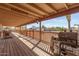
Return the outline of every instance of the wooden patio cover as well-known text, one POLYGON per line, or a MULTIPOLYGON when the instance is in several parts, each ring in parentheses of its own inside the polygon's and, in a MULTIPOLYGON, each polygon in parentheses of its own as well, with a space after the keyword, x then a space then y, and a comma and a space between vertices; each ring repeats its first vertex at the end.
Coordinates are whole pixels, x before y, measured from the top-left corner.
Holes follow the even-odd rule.
POLYGON ((39 21, 47 20, 53 18, 58 17, 69 14, 79 12, 79 4, 77 3, 13 3, 15 4, 9 3, 4 3, 0 4, 0 24, 4 25, 5 26, 18 26, 31 23, 39 21))

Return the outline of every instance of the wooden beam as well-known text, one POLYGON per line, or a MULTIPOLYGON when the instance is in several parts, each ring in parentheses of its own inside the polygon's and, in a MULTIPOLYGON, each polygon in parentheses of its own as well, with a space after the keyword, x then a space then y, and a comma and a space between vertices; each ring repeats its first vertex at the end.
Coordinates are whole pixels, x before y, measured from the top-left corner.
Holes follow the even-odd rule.
MULTIPOLYGON (((13 18, 14 20, 13 21, 16 20, 16 18, 23 18, 24 19, 27 18, 27 17, 24 16, 19 14, 17 14, 11 11, 0 8, 1 13, 7 13, 15 18, 13 18)), ((11 18, 10 16, 6 15, 7 16, 11 18)), ((5 15, 5 14, 4 15, 5 15)), ((29 17, 28 18, 29 18, 29 17)), ((7 20, 8 21, 8 20, 7 20)), ((11 21, 11 20, 10 21, 11 21)))
MULTIPOLYGON (((48 20, 52 18, 60 17, 60 16, 68 15, 68 14, 76 13, 79 12, 79 4, 77 4, 77 6, 75 6, 74 8, 70 8, 60 12, 50 15, 48 17, 40 18, 38 19, 38 21, 45 21, 45 20, 48 20)), ((27 24, 34 23, 34 22, 37 22, 37 20, 34 20, 34 21, 27 23, 27 24)), ((21 25, 24 25, 24 24, 21 24, 21 25)), ((26 24, 26 23, 25 24, 26 24)))
POLYGON ((68 9, 69 9, 69 7, 67 3, 64 3, 65 8, 68 9))
POLYGON ((70 14, 79 12, 79 5, 75 6, 74 8, 70 8, 60 12, 50 15, 47 17, 41 19, 40 21, 46 20, 50 20, 49 19, 58 17, 63 16, 70 14))
POLYGON ((14 10, 11 10, 11 8, 9 8, 5 5, 4 4, 0 4, 0 8, 8 12, 10 12, 16 15, 23 16, 21 17, 26 17, 26 16, 31 18, 35 17, 33 16, 29 15, 31 16, 18 12, 14 10))
POLYGON ((35 4, 34 3, 30 3, 29 5, 38 10, 46 14, 47 16, 49 13, 41 8, 35 4))
POLYGON ((46 5, 50 7, 56 14, 57 12, 57 11, 55 7, 49 3, 46 3, 46 5))
POLYGON ((27 23, 33 20, 34 19, 26 18, 28 17, 24 18, 22 16, 14 15, 14 14, 9 12, 2 9, 2 11, 0 8, 1 13, 0 11, 0 22, 4 25, 8 25, 9 26, 13 25, 13 26, 22 24, 23 23, 27 22, 27 23), (25 19, 26 19, 26 20, 25 21, 25 19), (28 21, 28 19, 29 19, 29 20, 28 21))
POLYGON ((29 14, 36 17, 40 17, 40 15, 35 12, 34 12, 26 7, 23 8, 24 4, 8 4, 8 5, 17 9, 18 10, 20 10, 24 12, 24 13, 28 13, 29 14))
MULTIPOLYGON (((4 13, 3 13, 5 15, 6 12, 12 15, 11 16, 16 16, 13 18, 14 19, 13 22, 14 20, 18 20, 16 18, 19 18, 20 21, 21 16, 24 19, 28 18, 26 17, 27 15, 25 16, 21 14, 21 13, 19 14, 19 12, 12 11, 12 10, 6 7, 6 6, 0 5, 0 9, 2 14, 2 11, 4 11, 4 13), (14 18, 15 18, 15 19, 14 18)), ((12 25, 13 23, 10 24, 8 23, 10 25, 12 25)), ((4 23, 5 24, 7 23, 7 20, 6 23, 4 23)), ((8 14, 6 16, 8 16, 8 14)), ((16 21, 14 23, 16 23, 16 21)), ((18 24, 15 24, 18 25, 18 24)), ((9 16, 11 18, 11 17, 9 16)), ((17 23, 19 22, 19 21, 17 23)), ((30 19, 29 19, 30 20, 30 19)), ((21 23, 22 24, 22 23, 21 23)), ((15 26, 15 25, 14 26, 15 26)))
POLYGON ((41 15, 41 16, 44 15, 48 15, 48 12, 47 12, 38 6, 36 5, 31 3, 30 5, 29 3, 25 5, 30 9, 31 10, 32 10, 37 13, 41 15))
POLYGON ((36 17, 40 16, 38 15, 33 13, 27 10, 24 10, 24 9, 17 6, 13 4, 6 4, 4 5, 10 6, 11 10, 13 10, 24 14, 29 15, 36 17))
POLYGON ((20 26, 30 24, 38 21, 40 21, 38 20, 42 18, 37 18, 39 19, 36 19, 28 23, 25 23, 18 25, 15 26, 20 26))
MULTIPOLYGON (((37 16, 42 16, 42 14, 40 14, 40 13, 33 10, 34 8, 29 4, 22 3, 24 4, 19 4, 20 6, 21 7, 26 10, 31 11, 29 12, 39 15, 37 16)), ((38 11, 39 11, 39 10, 38 9, 38 11)))

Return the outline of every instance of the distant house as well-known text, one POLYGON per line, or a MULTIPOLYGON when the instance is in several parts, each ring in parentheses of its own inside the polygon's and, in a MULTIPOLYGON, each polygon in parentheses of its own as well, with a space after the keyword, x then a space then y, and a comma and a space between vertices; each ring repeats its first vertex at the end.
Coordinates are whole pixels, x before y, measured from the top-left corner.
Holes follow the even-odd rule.
POLYGON ((72 31, 78 31, 78 27, 76 25, 75 27, 71 27, 72 31))

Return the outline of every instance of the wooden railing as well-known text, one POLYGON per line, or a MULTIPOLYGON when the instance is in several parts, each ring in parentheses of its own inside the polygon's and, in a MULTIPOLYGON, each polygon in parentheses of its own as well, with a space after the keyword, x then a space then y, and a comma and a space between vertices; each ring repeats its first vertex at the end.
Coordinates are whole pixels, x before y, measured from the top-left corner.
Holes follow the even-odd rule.
POLYGON ((0 39, 1 37, 1 30, 0 32, 0 39))
MULTIPOLYGON (((38 45, 36 44, 35 47, 38 47, 47 53, 52 55, 64 55, 67 54, 67 55, 79 55, 79 53, 73 51, 79 51, 79 46, 76 44, 77 43, 77 33, 74 32, 47 32, 47 31, 41 31, 41 37, 42 39, 41 39, 41 42, 38 45), (70 49, 70 50, 67 50, 67 49, 70 49), (43 44, 43 42, 45 43, 43 44), (54 54, 52 54, 52 53, 54 53, 54 54), (51 41, 51 40, 53 40, 51 41), (74 48, 74 47, 76 47, 74 48), (76 50, 76 49, 78 49, 76 50), (51 53, 51 52, 53 52, 51 53), (64 54, 64 53, 66 53, 64 54), (53 44, 54 44, 54 45, 53 44), (70 46, 71 46, 71 47, 70 46), (69 48, 70 47, 70 48, 69 48)), ((40 31, 35 31, 35 30, 23 30, 23 31, 18 31, 20 33, 24 35, 26 35, 33 38, 33 39, 40 40, 40 31)), ((34 41, 33 43, 35 43, 34 41)), ((29 40, 30 41, 30 40, 29 40)))
MULTIPOLYGON (((40 40, 40 35, 40 31, 32 30, 18 30, 16 31, 22 34, 33 38, 33 39, 40 40)), ((41 34, 41 39, 42 37, 41 41, 42 41, 47 44, 50 44, 51 38, 53 36, 57 36, 59 32, 52 32, 42 31, 41 34)))

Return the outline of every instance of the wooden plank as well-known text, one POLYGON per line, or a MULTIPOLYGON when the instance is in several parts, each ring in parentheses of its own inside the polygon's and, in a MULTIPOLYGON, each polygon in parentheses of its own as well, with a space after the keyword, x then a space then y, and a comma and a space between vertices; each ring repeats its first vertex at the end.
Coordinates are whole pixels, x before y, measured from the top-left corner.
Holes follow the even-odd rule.
POLYGON ((17 50, 16 47, 16 46, 13 40, 12 39, 13 43, 13 47, 15 54, 15 56, 18 56, 19 55, 17 50))
POLYGON ((18 43, 21 47, 24 52, 23 53, 25 52, 25 55, 30 56, 28 55, 32 56, 37 55, 33 52, 31 51, 33 50, 31 50, 23 43, 19 40, 17 38, 18 42, 18 43))
POLYGON ((3 46, 4 46, 3 42, 0 38, 0 57, 2 54, 3 46))
POLYGON ((15 37, 7 39, 3 39, 1 40, 0 38, 0 49, 1 47, 0 51, 0 55, 3 56, 35 56, 36 54, 30 49, 21 41, 15 37))
POLYGON ((10 46, 10 55, 13 56, 14 56, 14 53, 12 43, 13 43, 12 39, 9 40, 10 46))
POLYGON ((19 45, 17 45, 17 43, 14 38, 14 45, 18 56, 21 56, 22 54, 20 50, 19 45))
POLYGON ((13 56, 17 56, 18 55, 16 49, 14 45, 15 44, 13 39, 12 41, 11 39, 11 44, 13 51, 13 56))
POLYGON ((2 41, 1 53, 1 56, 6 56, 4 55, 4 51, 5 43, 4 45, 5 41, 5 40, 2 39, 1 41, 2 41))
POLYGON ((23 50, 26 56, 27 54, 28 56, 28 52, 27 51, 29 50, 24 49, 24 44, 23 46, 22 42, 18 42, 21 43, 20 45, 23 50))
POLYGON ((22 48, 21 45, 22 42, 19 42, 16 38, 16 45, 19 50, 19 52, 21 56, 25 55, 25 53, 22 48))

